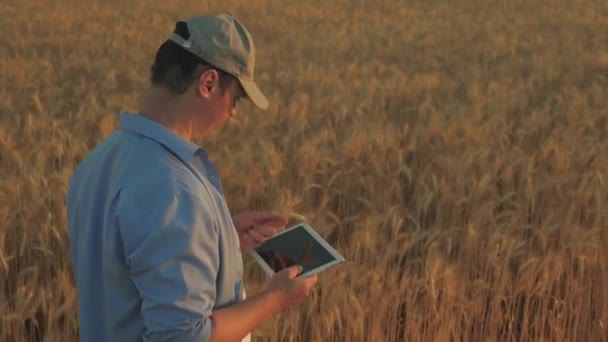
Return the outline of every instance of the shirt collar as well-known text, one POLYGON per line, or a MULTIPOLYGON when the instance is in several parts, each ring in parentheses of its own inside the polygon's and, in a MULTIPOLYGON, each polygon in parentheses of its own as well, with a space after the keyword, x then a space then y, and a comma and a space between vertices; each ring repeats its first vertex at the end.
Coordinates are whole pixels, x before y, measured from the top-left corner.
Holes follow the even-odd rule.
POLYGON ((159 123, 141 115, 124 112, 120 114, 120 129, 133 132, 151 139, 158 142, 173 152, 181 159, 185 161, 189 160, 201 147, 189 141, 178 135, 159 123))

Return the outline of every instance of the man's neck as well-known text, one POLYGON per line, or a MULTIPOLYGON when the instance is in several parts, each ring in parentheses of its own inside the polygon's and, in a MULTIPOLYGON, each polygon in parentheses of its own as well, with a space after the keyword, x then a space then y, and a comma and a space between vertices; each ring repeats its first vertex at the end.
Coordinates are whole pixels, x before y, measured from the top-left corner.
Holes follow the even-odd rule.
POLYGON ((140 114, 159 123, 180 136, 189 141, 192 139, 192 126, 188 116, 188 112, 180 99, 180 97, 171 93, 167 90, 161 87, 151 87, 144 99, 141 107, 140 114))

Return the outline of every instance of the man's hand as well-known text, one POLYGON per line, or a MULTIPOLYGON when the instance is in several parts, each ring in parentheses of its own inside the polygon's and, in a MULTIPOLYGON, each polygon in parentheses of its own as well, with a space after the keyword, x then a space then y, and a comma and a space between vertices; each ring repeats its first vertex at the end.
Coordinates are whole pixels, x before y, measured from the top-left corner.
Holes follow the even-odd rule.
POLYGON ((214 324, 213 336, 210 341, 239 341, 263 321, 270 317, 306 300, 312 288, 318 280, 316 275, 305 278, 297 278, 297 274, 302 271, 299 266, 284 269, 273 276, 268 283, 263 291, 233 305, 219 309, 213 311, 212 317, 214 324))
POLYGON ((266 240, 285 228, 288 222, 286 218, 282 216, 252 211, 246 211, 238 214, 233 217, 233 222, 239 236, 240 245, 242 250, 245 251, 252 249, 260 245, 266 240))
POLYGON ((297 276, 302 270, 300 266, 291 266, 293 267, 286 268, 277 273, 270 279, 262 293, 267 294, 276 298, 275 302, 279 312, 289 308, 294 305, 304 302, 309 295, 312 288, 314 287, 318 280, 318 276, 314 275, 309 277, 301 278, 297 278, 297 276))

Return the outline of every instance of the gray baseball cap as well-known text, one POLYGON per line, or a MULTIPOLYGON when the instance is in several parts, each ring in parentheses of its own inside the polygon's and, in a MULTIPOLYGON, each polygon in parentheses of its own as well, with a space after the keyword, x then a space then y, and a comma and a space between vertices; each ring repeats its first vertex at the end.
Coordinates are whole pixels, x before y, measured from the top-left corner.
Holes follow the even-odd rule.
POLYGON ((190 35, 187 40, 173 32, 169 39, 213 66, 237 78, 248 97, 255 105, 262 109, 268 109, 268 101, 254 81, 255 57, 255 50, 253 41, 247 29, 235 18, 230 14, 225 13, 215 16, 201 16, 193 17, 184 21, 187 25, 190 35))

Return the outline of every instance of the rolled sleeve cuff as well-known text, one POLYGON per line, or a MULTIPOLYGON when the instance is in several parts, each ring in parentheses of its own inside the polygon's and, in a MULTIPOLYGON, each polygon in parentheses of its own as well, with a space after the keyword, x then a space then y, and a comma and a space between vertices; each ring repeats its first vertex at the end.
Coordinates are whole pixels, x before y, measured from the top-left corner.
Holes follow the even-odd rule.
POLYGON ((198 321, 190 321, 191 324, 187 324, 182 325, 182 329, 178 328, 174 328, 170 330, 156 330, 153 332, 148 331, 143 334, 143 341, 148 342, 158 342, 162 341, 181 342, 206 342, 211 340, 214 328, 214 324, 212 319, 209 316, 208 318, 204 318, 198 321))

